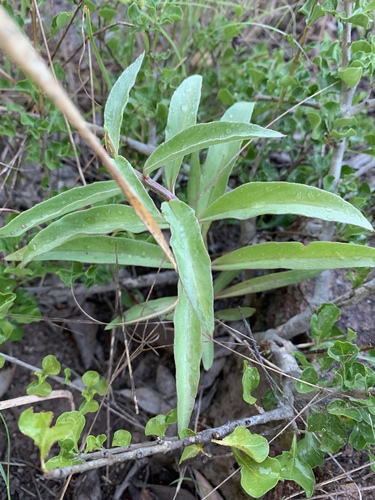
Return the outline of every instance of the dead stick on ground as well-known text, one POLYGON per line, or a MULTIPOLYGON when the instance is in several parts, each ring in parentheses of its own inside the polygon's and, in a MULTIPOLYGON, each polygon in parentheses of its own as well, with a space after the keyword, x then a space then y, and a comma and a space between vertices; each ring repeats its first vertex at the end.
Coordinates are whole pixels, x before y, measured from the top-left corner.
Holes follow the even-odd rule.
POLYGON ((45 478, 52 479, 63 478, 75 473, 80 473, 105 466, 130 460, 137 460, 160 453, 165 453, 180 449, 190 445, 209 443, 213 439, 217 440, 223 438, 234 430, 238 426, 242 426, 249 427, 274 421, 289 419, 293 418, 293 410, 285 406, 279 408, 262 414, 231 422, 217 428, 205 430, 193 436, 183 439, 171 439, 129 446, 126 451, 117 452, 117 449, 107 450, 103 450, 102 457, 94 460, 81 463, 77 465, 49 471, 45 474, 45 478))

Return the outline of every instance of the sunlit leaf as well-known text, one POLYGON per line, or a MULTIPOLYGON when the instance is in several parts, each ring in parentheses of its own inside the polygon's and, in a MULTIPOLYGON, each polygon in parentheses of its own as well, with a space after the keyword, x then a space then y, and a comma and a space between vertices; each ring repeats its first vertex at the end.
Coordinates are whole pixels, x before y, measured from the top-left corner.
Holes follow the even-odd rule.
MULTIPOLYGON (((174 93, 171 99, 165 136, 166 141, 170 139, 186 128, 195 124, 201 95, 202 77, 199 75, 192 75, 184 80, 174 93)), ((167 188, 173 192, 176 179, 182 162, 183 156, 177 158, 165 166, 165 176, 167 188)))
POLYGON ((19 236, 34 227, 86 206, 90 205, 121 194, 121 190, 114 181, 102 181, 85 186, 73 188, 38 204, 14 218, 9 224, 0 229, 0 236, 19 236))
POLYGON ((298 184, 283 182, 256 182, 243 185, 225 194, 211 204, 199 218, 201 222, 229 218, 234 218, 242 220, 265 214, 296 214, 325 220, 357 225, 372 231, 372 226, 362 214, 352 205, 336 195, 314 187, 298 184))
POLYGON ((132 87, 133 87, 144 57, 144 52, 136 59, 137 60, 125 69, 112 88, 105 106, 104 115, 104 126, 114 147, 115 156, 119 148, 121 126, 123 119, 123 113, 129 97, 129 93, 132 87))
POLYGON ((244 281, 214 294, 216 299, 240 296, 278 288, 301 282, 302 281, 319 275, 322 272, 314 270, 310 271, 296 270, 298 271, 287 271, 274 273, 244 281))
POLYGON ((267 458, 269 451, 269 447, 267 439, 257 434, 253 434, 246 428, 242 426, 237 426, 233 433, 220 440, 211 439, 213 440, 211 441, 224 446, 228 446, 236 450, 240 450, 257 463, 262 463, 267 458))
POLYGON ((130 432, 129 431, 120 429, 120 430, 115 431, 112 442, 112 447, 118 446, 122 447, 130 445, 132 437, 130 432))
POLYGON ((241 456, 239 452, 235 449, 233 449, 234 456, 241 467, 241 486, 251 497, 258 498, 262 496, 276 486, 281 477, 281 467, 278 461, 273 458, 267 457, 263 462, 259 463, 249 457, 241 456))
POLYGON ((156 219, 160 218, 160 213, 146 189, 136 174, 135 171, 128 161, 122 156, 117 156, 113 160, 117 168, 126 181, 131 187, 134 193, 137 198, 146 208, 152 217, 156 219))
POLYGON ((248 362, 244 360, 243 364, 244 372, 242 377, 243 397, 244 401, 249 404, 253 404, 256 402, 256 398, 251 395, 251 392, 258 387, 260 380, 260 376, 257 368, 250 366, 248 362))
POLYGON ((141 322, 157 317, 163 317, 174 309, 178 301, 178 297, 175 296, 171 297, 165 297, 144 302, 136 305, 127 310, 125 314, 125 321, 122 321, 121 317, 116 318, 104 328, 107 330, 111 329, 122 323, 129 324, 141 322))
POLYGON ((174 354, 176 370, 177 408, 178 431, 180 432, 189 427, 190 419, 194 406, 200 378, 200 364, 202 356, 202 327, 198 317, 189 300, 185 290, 180 284, 179 287, 179 295, 180 299, 176 307, 174 315, 175 338, 174 341, 174 354))
MULTIPOLYGON (((226 143, 212 146, 208 149, 207 156, 202 172, 199 189, 200 195, 195 208, 198 215, 209 205, 215 200, 224 194, 235 161, 242 144, 242 140, 239 141, 226 143)), ((242 102, 237 102, 226 111, 221 119, 224 122, 238 122, 249 123, 254 107, 254 103, 242 102)))
POLYGON ((143 172, 147 177, 151 172, 173 160, 211 146, 228 142, 239 141, 254 138, 279 138, 283 136, 280 133, 251 124, 232 122, 213 122, 209 123, 194 125, 177 134, 171 139, 160 145, 150 156, 145 163, 143 172))
POLYGON ((178 267, 178 273, 187 296, 202 326, 203 341, 206 345, 207 350, 207 357, 203 357, 204 366, 207 370, 213 362, 213 344, 211 340, 214 328, 213 299, 213 288, 209 257, 202 238, 199 225, 193 210, 180 200, 172 200, 168 203, 163 203, 162 207, 166 221, 170 224, 172 236, 170 242, 173 249, 178 267))
MULTIPOLYGON (((40 232, 30 241, 28 245, 21 250, 22 256, 22 264, 24 265, 33 260, 39 255, 46 253, 72 239, 78 236, 100 234, 106 234, 118 231, 128 231, 134 233, 139 233, 147 231, 146 227, 130 206, 116 204, 97 207, 66 215, 51 224, 46 228, 40 232)), ((167 225, 162 223, 162 227, 167 225)))
POLYGON ((318 270, 357 267, 375 267, 375 249, 360 245, 330 242, 313 242, 306 246, 300 243, 293 242, 281 243, 270 242, 241 248, 229 253, 213 261, 212 266, 214 270, 267 269, 277 269, 275 268, 318 270))
POLYGON ((312 496, 315 484, 315 477, 312 468, 298 456, 293 456, 292 452, 283 452, 280 456, 276 457, 281 466, 281 478, 285 480, 292 480, 301 486, 305 491, 307 497, 312 496))
POLYGON ((71 422, 67 419, 60 423, 56 423, 56 426, 50 427, 53 417, 53 412, 46 412, 34 413, 32 408, 29 408, 21 413, 18 423, 20 431, 24 434, 32 438, 35 444, 39 449, 43 467, 44 460, 53 444, 59 440, 67 437, 74 432, 74 429, 71 422))
MULTIPOLYGON (((50 251, 36 257, 35 260, 46 261, 56 260, 73 261, 96 264, 107 264, 134 265, 153 267, 172 268, 170 262, 166 260, 165 255, 159 246, 151 243, 125 238, 120 238, 98 235, 100 236, 92 236, 78 237, 50 251)), ((21 253, 16 252, 6 257, 11 261, 20 259, 21 253)))

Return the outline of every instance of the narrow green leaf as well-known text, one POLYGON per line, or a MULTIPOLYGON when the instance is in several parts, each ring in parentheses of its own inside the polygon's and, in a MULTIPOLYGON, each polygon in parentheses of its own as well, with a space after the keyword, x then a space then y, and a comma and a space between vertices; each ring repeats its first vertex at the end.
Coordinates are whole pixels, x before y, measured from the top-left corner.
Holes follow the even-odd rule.
POLYGON ((223 310, 216 311, 214 315, 216 319, 223 321, 242 321, 243 317, 248 318, 252 316, 257 309, 249 307, 243 307, 241 309, 242 315, 237 308, 221 309, 223 310))
MULTIPOLYGON (((170 242, 173 249, 178 267, 178 271, 183 287, 192 306, 202 326, 203 341, 209 346, 212 354, 213 350, 212 338, 214 327, 213 300, 213 289, 211 272, 210 267, 210 259, 201 236, 199 224, 192 209, 180 200, 172 200, 168 203, 164 202, 162 206, 166 221, 170 224, 172 236, 170 242)), ((207 370, 212 360, 204 359, 204 365, 207 370)))
POLYGON ((228 142, 239 141, 254 138, 279 138, 284 136, 280 133, 252 124, 229 122, 213 122, 209 123, 194 125, 177 134, 171 139, 160 145, 150 156, 145 163, 143 172, 147 177, 151 172, 173 160, 211 146, 228 142))
POLYGON ((73 188, 50 199, 42 202, 22 213, 15 218, 8 224, 0 229, 0 237, 9 237, 20 236, 30 229, 36 226, 57 218, 81 208, 121 194, 121 190, 117 185, 115 181, 102 181, 81 187, 73 188))
POLYGON ((128 101, 129 93, 132 87, 133 87, 144 57, 144 53, 142 53, 122 74, 115 83, 109 95, 104 112, 104 127, 108 134, 115 149, 116 155, 119 148, 120 132, 123 119, 123 115, 125 107, 128 101))
MULTIPOLYGON (((78 237, 50 251, 36 257, 35 260, 40 261, 60 260, 65 261, 73 261, 96 264, 109 264, 132 265, 161 268, 172 268, 170 262, 165 259, 165 255, 158 245, 142 241, 125 238, 120 238, 98 235, 100 236, 92 236, 78 237)), ((6 258, 10 261, 19 260, 19 254, 16 252, 6 258)))
POLYGON ((313 242, 306 246, 300 243, 291 242, 285 243, 278 243, 270 242, 242 248, 229 253, 213 261, 212 266, 213 270, 262 269, 275 269, 277 268, 317 270, 357 267, 375 267, 375 249, 360 245, 329 242, 313 242))
MULTIPOLYGON (((212 146, 208 149, 207 156, 202 173, 199 190, 200 196, 196 208, 197 215, 199 214, 210 204, 225 193, 226 186, 238 153, 242 144, 242 140, 234 142, 226 143, 212 146)), ((221 121, 226 122, 238 122, 249 123, 254 107, 254 103, 242 102, 238 102, 229 108, 224 114, 221 121)))
POLYGON ((113 160, 117 168, 125 179, 126 181, 131 187, 139 201, 146 207, 151 216, 156 219, 160 218, 160 213, 144 186, 137 176, 133 168, 127 160, 123 157, 119 155, 113 160))
POLYGON ((221 440, 216 440, 212 439, 212 442, 221 445, 230 447, 241 451, 256 462, 261 464, 268 457, 269 451, 269 447, 267 439, 260 435, 251 433, 248 429, 242 426, 237 426, 233 433, 232 433, 221 440))
POLYGON ((229 283, 230 283, 241 273, 238 271, 225 271, 223 272, 222 272, 215 278, 214 283, 214 291, 216 297, 229 283))
POLYGON ((140 233, 148 230, 132 207, 123 205, 106 205, 66 215, 57 221, 52 223, 34 237, 26 247, 21 250, 22 254, 22 264, 25 265, 39 255, 46 253, 72 239, 78 236, 111 233, 117 231, 128 231, 134 233, 140 233))
POLYGON ((274 273, 244 281, 221 291, 215 294, 215 299, 240 296, 283 287, 297 283, 319 275, 322 272, 313 270, 311 271, 296 270, 298 271, 287 271, 274 273))
POLYGON ((164 297, 157 299, 148 301, 134 306, 125 312, 125 322, 122 321, 121 317, 117 317, 106 326, 104 330, 109 330, 121 324, 130 324, 145 321, 157 317, 163 317, 174 309, 178 301, 178 297, 164 297))
MULTIPOLYGON (((165 136, 166 141, 170 139, 186 128, 195 124, 201 95, 202 77, 199 75, 193 75, 184 80, 174 93, 171 99, 165 136)), ((183 155, 165 166, 165 178, 167 187, 170 191, 174 192, 174 186, 182 161, 183 155)))
POLYGON ((140 321, 144 321, 156 317, 164 316, 173 310, 177 304, 179 297, 173 296, 171 297, 165 297, 158 299, 148 301, 142 304, 138 304, 127 311, 125 315, 126 324, 134 323, 140 321))
POLYGON ((234 218, 242 220, 265 214, 295 214, 343 223, 356 225, 372 231, 372 226, 362 214, 352 205, 336 195, 317 188, 300 184, 281 182, 254 182, 243 185, 220 197, 199 217, 201 222, 229 218, 234 218))
POLYGON ((179 433, 189 427, 190 419, 194 406, 200 378, 200 364, 202 356, 202 328, 197 315, 183 287, 179 284, 179 295, 180 299, 176 307, 174 315, 175 338, 174 341, 174 354, 176 370, 177 406, 178 430, 179 433))
POLYGON ((189 206, 193 207, 193 203, 194 203, 199 193, 200 180, 201 174, 201 164, 199 155, 199 151, 192 153, 190 163, 190 168, 187 187, 187 198, 189 206))

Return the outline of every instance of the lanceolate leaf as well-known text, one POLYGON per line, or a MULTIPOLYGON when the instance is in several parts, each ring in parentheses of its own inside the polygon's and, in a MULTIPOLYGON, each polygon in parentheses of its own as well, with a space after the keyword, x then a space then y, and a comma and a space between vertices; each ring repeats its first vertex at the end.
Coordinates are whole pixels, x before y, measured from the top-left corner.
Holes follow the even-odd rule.
MULTIPOLYGON (((209 148, 204 166, 199 189, 201 193, 196 208, 197 215, 199 214, 210 204, 224 194, 232 168, 236 160, 236 156, 241 148, 242 141, 233 142, 216 145, 209 148)), ((247 123, 250 121, 254 106, 254 103, 238 102, 229 108, 224 114, 221 121, 234 122, 242 122, 247 123)))
POLYGON ((264 214, 296 214, 311 217, 318 217, 325 220, 357 225, 372 231, 372 226, 360 212, 350 204, 336 195, 317 188, 298 184, 283 182, 255 182, 243 185, 224 195, 207 208, 200 218, 201 222, 211 220, 215 220, 227 218, 246 219, 264 214))
POLYGON ((254 314, 256 310, 255 308, 247 307, 241 308, 242 315, 237 308, 223 309, 215 312, 215 318, 224 321, 242 321, 243 317, 248 318, 254 314))
POLYGON ((118 156, 113 160, 122 175, 130 185, 134 192, 137 198, 147 209, 153 218, 157 218, 160 217, 160 213, 156 207, 152 199, 145 188, 142 183, 136 175, 134 170, 130 164, 123 156, 118 156))
POLYGON ((146 232, 146 228, 134 211, 133 207, 122 205, 108 205, 93 208, 66 215, 57 221, 51 224, 35 236, 26 247, 21 250, 22 256, 22 264, 24 265, 33 260, 37 256, 47 252, 59 246, 73 238, 81 235, 98 234, 105 234, 120 230, 128 231, 134 233, 146 232))
POLYGON ((176 371, 177 405, 178 427, 178 431, 180 432, 189 427, 190 418, 194 407, 200 376, 200 365, 202 354, 202 328, 199 320, 183 287, 179 285, 179 295, 180 299, 176 307, 174 315, 175 338, 174 341, 174 352, 176 371))
MULTIPOLYGON (((163 251, 159 246, 151 243, 125 238, 98 235, 94 236, 77 237, 50 251, 36 257, 35 260, 42 261, 58 260, 69 261, 73 261, 97 264, 109 264, 132 265, 161 268, 172 268, 171 263, 167 260, 163 251)), ((20 256, 19 251, 7 256, 7 260, 12 261, 20 260, 20 256)))
POLYGON ((289 243, 276 243, 270 242, 238 249, 223 256, 213 261, 212 266, 214 270, 259 269, 274 269, 278 268, 295 269, 318 270, 357 267, 375 267, 375 249, 360 245, 328 242, 313 242, 306 246, 300 243, 291 242, 289 243))
POLYGON ((215 294, 215 299, 240 296, 278 288, 301 282, 318 275, 322 272, 314 270, 310 271, 296 270, 298 271, 286 271, 277 273, 273 273, 263 276, 255 278, 236 284, 215 294))
MULTIPOLYGON (((186 128, 195 124, 201 95, 202 77, 199 75, 194 75, 185 79, 173 94, 170 104, 165 137, 167 141, 186 128)), ((174 191, 174 186, 182 161, 183 155, 165 166, 165 176, 167 187, 170 191, 174 191)))
MULTIPOLYGON (((210 260, 201 235, 199 225, 193 210, 187 205, 179 200, 172 200, 168 203, 164 202, 162 206, 166 221, 170 224, 172 236, 170 242, 173 249, 178 268, 178 272, 184 289, 191 304, 193 309, 197 315, 202 326, 203 332, 203 341, 207 343, 211 348, 211 352, 213 352, 213 346, 210 340, 213 334, 214 326, 213 301, 213 289, 211 272, 210 267, 210 260)), ((204 360, 204 368, 208 369, 212 360, 205 359, 204 360)), ((190 334, 186 331, 186 335, 190 334)))
POLYGON ((104 116, 104 126, 109 136, 114 149, 114 154, 116 155, 119 147, 120 133, 124 110, 128 100, 129 93, 135 82, 135 80, 141 66, 144 56, 144 52, 136 60, 136 61, 127 68, 118 79, 114 85, 110 93, 105 107, 104 116))
POLYGON ((174 296, 175 297, 165 297, 145 302, 134 306, 125 312, 125 321, 122 321, 121 317, 117 317, 106 326, 104 330, 108 330, 112 329, 120 324, 129 324, 142 322, 157 317, 162 317, 164 316, 174 309, 178 301, 178 297, 174 296))
POLYGON ((0 237, 19 236, 34 227, 86 206, 114 197, 122 193, 115 181, 103 181, 81 187, 73 188, 50 199, 40 203, 19 215, 4 227, 0 229, 0 237))
POLYGON ((147 160, 144 167, 144 175, 148 176, 151 172, 173 160, 192 153, 199 150, 218 144, 235 141, 240 141, 253 138, 279 138, 283 136, 280 133, 251 124, 232 122, 211 122, 211 123, 195 125, 187 128, 159 146, 150 156, 147 160))

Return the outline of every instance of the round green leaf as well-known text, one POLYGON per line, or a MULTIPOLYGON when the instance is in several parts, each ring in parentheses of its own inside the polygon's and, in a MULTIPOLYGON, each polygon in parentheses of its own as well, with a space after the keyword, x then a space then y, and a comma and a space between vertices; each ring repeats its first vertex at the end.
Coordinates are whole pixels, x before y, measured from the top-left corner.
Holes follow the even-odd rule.
POLYGON ((126 430, 119 430, 115 431, 112 442, 112 447, 118 446, 122 447, 130 445, 132 437, 130 432, 126 430))

